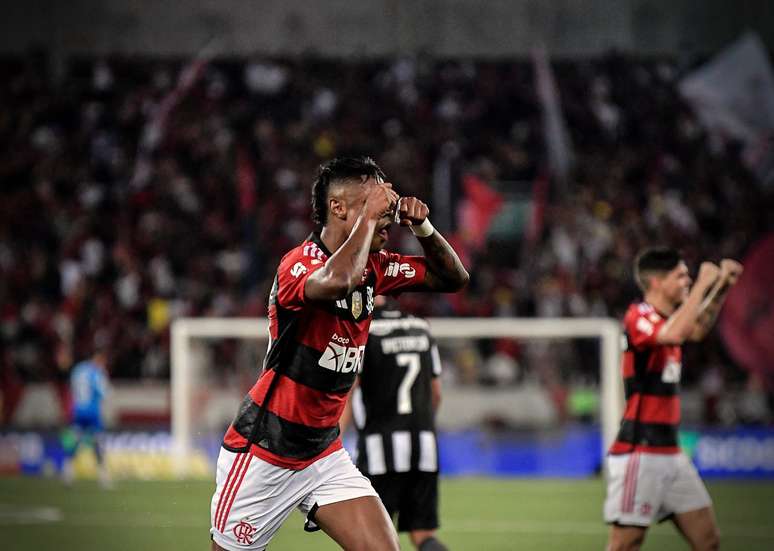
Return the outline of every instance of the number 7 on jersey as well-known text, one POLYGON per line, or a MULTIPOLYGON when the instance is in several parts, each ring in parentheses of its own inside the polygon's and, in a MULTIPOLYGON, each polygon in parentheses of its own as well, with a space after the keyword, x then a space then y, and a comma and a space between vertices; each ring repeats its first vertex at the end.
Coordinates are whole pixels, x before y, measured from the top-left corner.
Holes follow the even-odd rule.
POLYGON ((407 367, 407 370, 398 388, 397 414, 410 414, 412 411, 411 392, 411 388, 417 377, 421 368, 420 358, 420 354, 416 353, 401 353, 396 356, 396 364, 402 367, 407 367))

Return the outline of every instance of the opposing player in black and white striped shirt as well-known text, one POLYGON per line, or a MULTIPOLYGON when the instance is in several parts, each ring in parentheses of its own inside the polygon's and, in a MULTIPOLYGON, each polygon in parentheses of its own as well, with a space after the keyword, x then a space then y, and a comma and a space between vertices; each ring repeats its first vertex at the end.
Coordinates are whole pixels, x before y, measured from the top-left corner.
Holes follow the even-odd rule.
POLYGON ((387 307, 384 297, 378 296, 375 302, 377 308, 370 329, 358 385, 352 396, 352 413, 358 432, 358 468, 370 479, 391 517, 397 516, 399 531, 407 531, 414 546, 421 551, 442 551, 448 549, 434 537, 438 524, 438 458, 435 427, 435 414, 441 398, 440 374, 441 365, 437 347, 429 331, 428 323, 423 319, 406 315, 392 306, 387 307))

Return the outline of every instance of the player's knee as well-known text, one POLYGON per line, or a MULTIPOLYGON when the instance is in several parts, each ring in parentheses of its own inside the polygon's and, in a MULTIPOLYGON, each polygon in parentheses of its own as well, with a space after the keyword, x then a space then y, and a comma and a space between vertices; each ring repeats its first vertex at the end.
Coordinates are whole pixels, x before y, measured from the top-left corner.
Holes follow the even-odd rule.
POLYGON ((704 535, 702 539, 701 546, 698 548, 702 551, 718 551, 720 548, 720 536, 719 532, 717 528, 713 526, 711 530, 710 528, 704 535))
POLYGON ((400 551, 399 540, 396 532, 392 531, 393 532, 381 533, 383 534, 376 533, 365 539, 348 551, 400 551))
POLYGON ((613 537, 609 542, 606 551, 638 551, 644 542, 644 533, 629 533, 624 537, 613 537))

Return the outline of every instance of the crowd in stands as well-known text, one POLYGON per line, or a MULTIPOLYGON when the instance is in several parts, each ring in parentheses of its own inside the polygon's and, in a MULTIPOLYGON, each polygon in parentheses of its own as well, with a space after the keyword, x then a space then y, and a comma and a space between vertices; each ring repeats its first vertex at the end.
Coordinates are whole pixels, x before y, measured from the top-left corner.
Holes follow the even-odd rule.
MULTIPOLYGON (((402 195, 416 195, 428 201, 434 223, 461 249, 473 279, 465 293, 441 298, 404 294, 403 303, 419 316, 619 316, 638 294, 631 275, 632 258, 641 247, 657 243, 679 247, 694 271, 702 259, 741 258, 755 240, 773 229, 774 196, 743 167, 739 145, 705 133, 675 87, 684 67, 669 59, 640 59, 616 54, 553 64, 572 144, 574 167, 566 183, 551 182, 540 226, 522 207, 534 203, 536 183, 550 175, 532 62, 413 59, 370 61, 223 59, 193 61, 131 58, 57 59, 35 52, 0 60, 0 370, 0 384, 7 394, 27 381, 62 380, 73 362, 86 356, 97 339, 109 343, 113 378, 165 379, 169 373, 169 322, 177 316, 263 316, 278 259, 312 230, 309 195, 317 165, 342 153, 374 156, 402 195)), ((688 348, 686 362, 715 366, 721 384, 748 384, 747 373, 735 366, 715 333, 704 347, 688 348)), ((503 341, 480 349, 524 363, 519 345, 503 341)), ((392 229, 391 244, 411 253, 417 247, 398 227, 392 229)), ((490 369, 495 380, 510 368, 499 364, 490 369)), ((598 364, 591 360, 580 371, 592 375, 598 364)), ((686 371, 687 380, 697 382, 701 370, 686 371)))

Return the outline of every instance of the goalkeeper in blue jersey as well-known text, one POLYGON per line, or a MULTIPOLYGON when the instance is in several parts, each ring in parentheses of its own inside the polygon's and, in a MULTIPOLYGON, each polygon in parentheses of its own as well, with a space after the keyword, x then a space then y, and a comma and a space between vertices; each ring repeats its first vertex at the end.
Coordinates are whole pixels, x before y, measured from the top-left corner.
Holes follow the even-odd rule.
POLYGON ((72 425, 62 438, 66 458, 63 468, 63 478, 66 483, 71 483, 74 477, 73 460, 78 448, 82 444, 91 445, 97 460, 99 481, 103 487, 112 486, 100 440, 103 427, 102 404, 109 391, 109 382, 107 372, 107 353, 101 348, 96 350, 92 357, 75 365, 70 373, 70 387, 72 398, 72 425))

